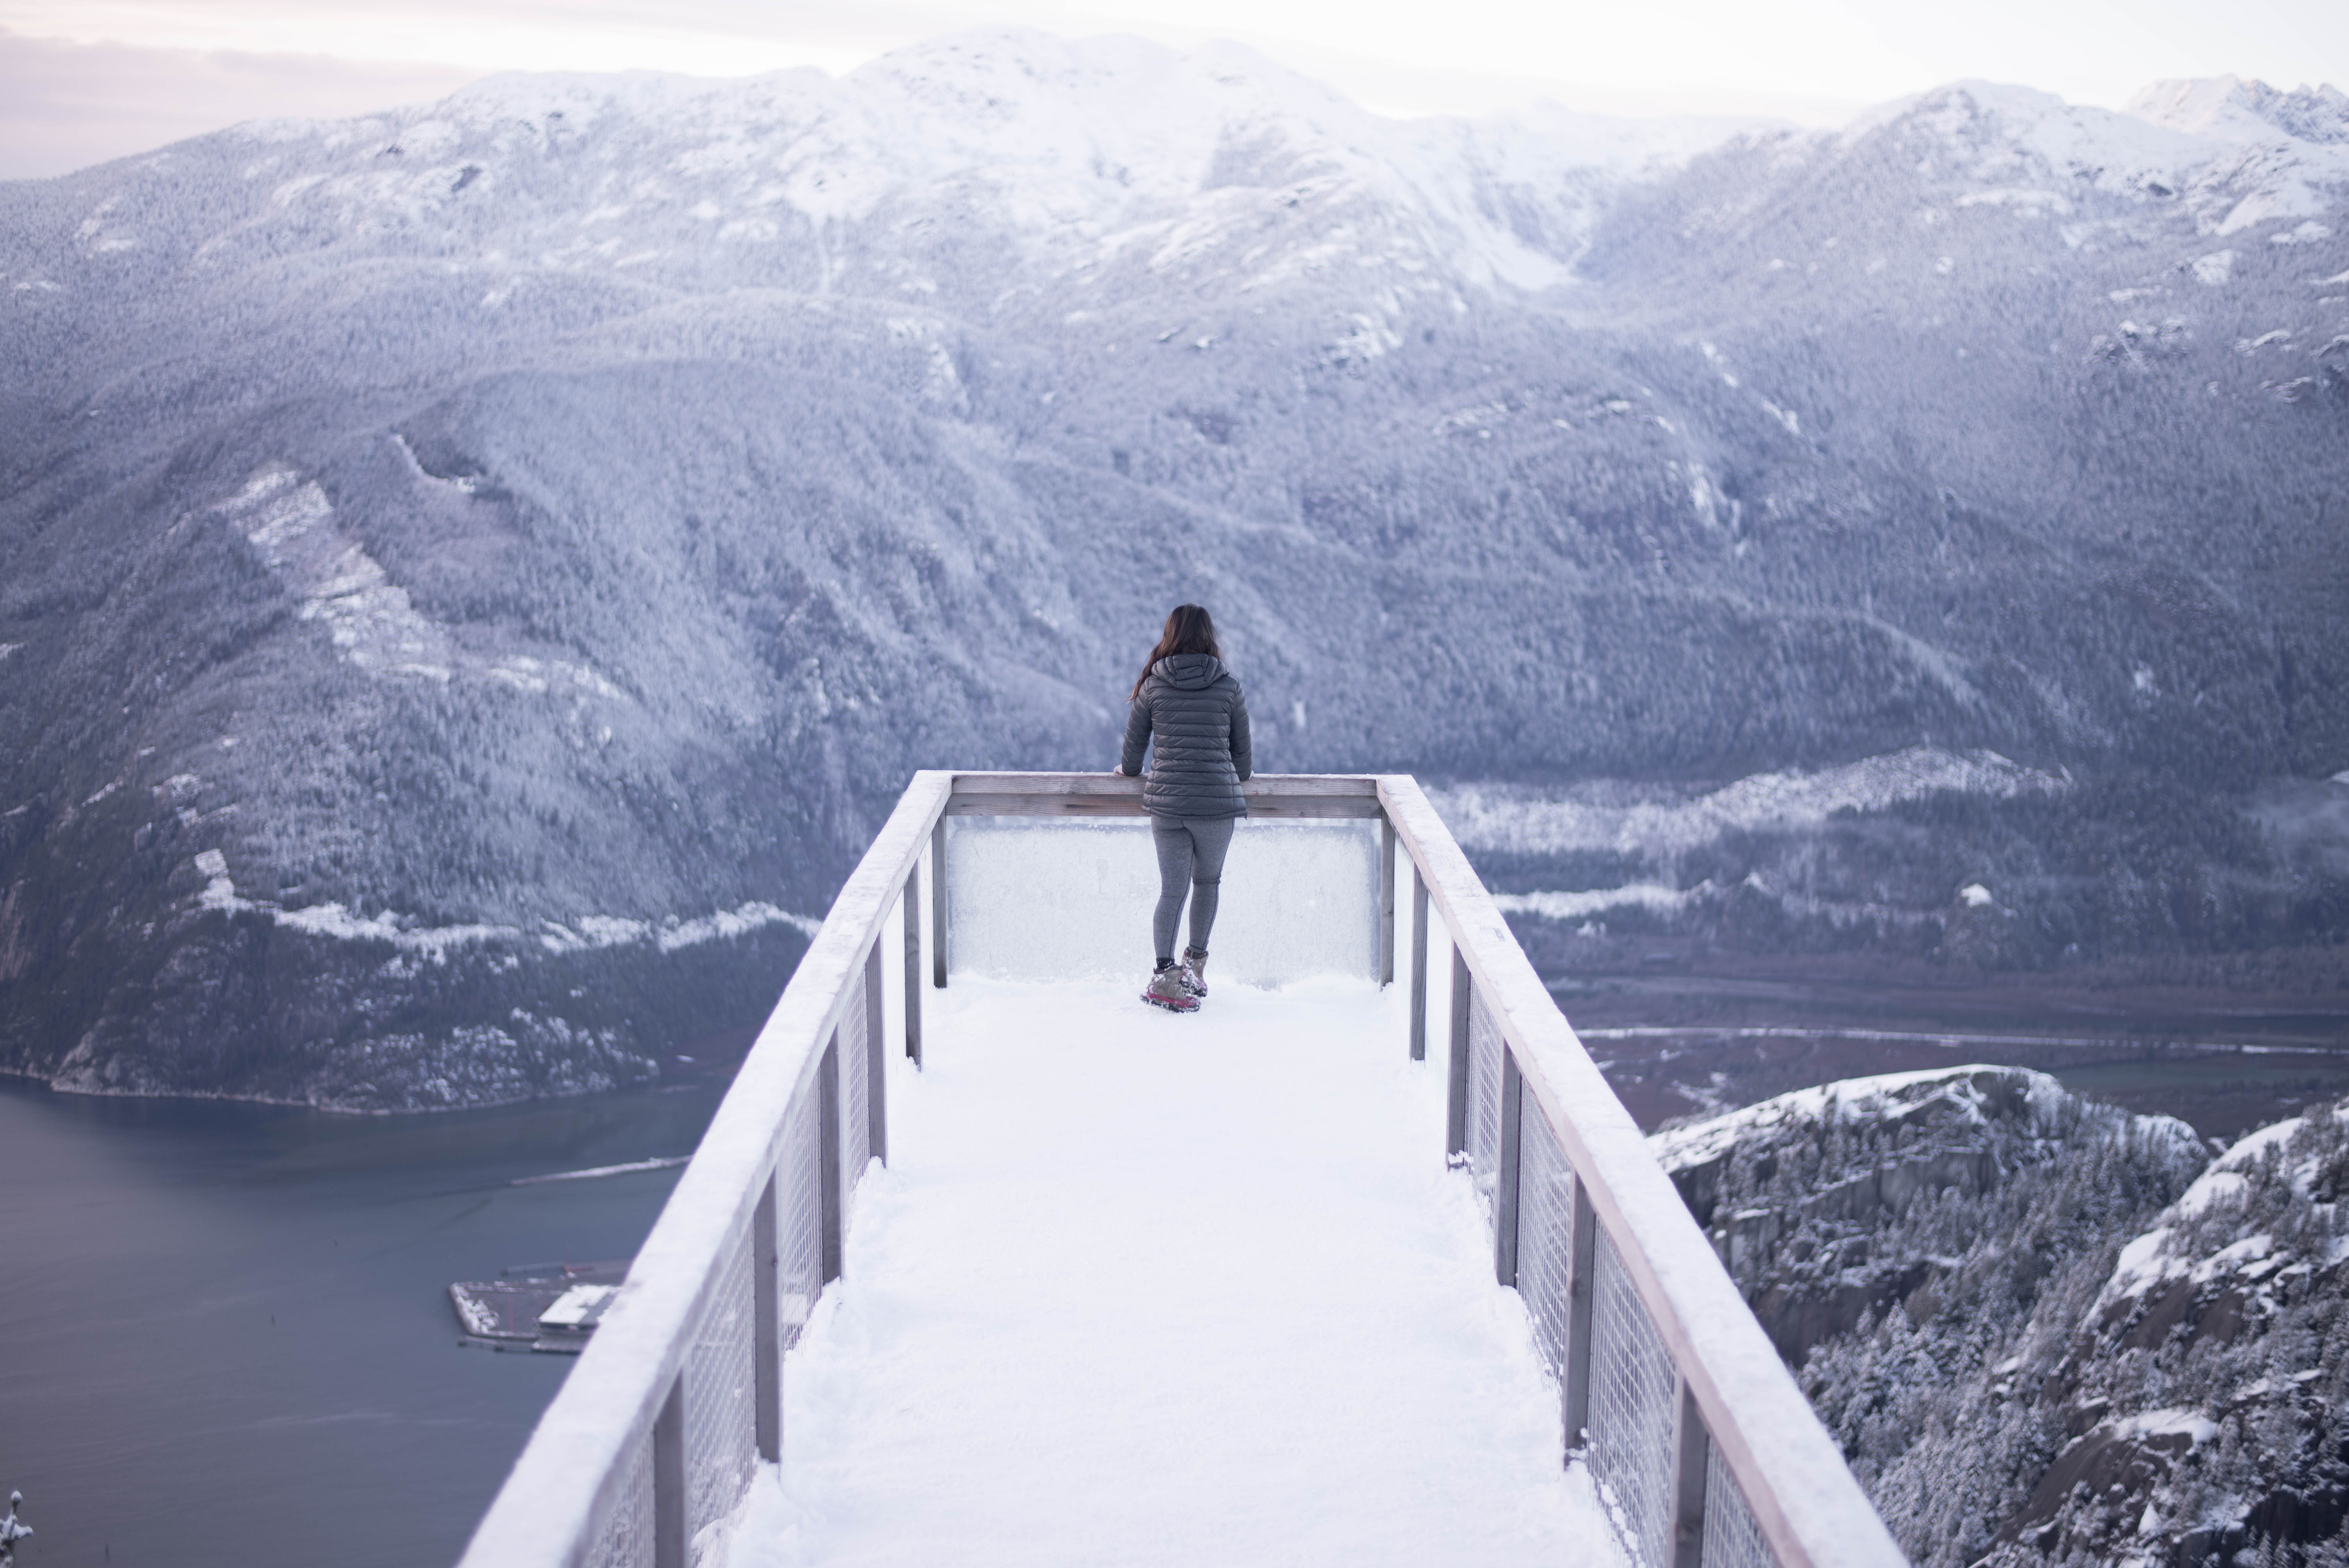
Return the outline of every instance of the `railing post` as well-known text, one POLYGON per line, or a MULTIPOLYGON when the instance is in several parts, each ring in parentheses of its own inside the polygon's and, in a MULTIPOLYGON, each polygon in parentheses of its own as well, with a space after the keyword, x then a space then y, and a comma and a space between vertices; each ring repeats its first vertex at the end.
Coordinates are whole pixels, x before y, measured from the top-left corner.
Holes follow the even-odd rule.
POLYGON ((822 1055, 818 1072, 822 1284, 828 1285, 843 1273, 843 1191, 841 1161, 839 1031, 835 1028, 822 1055))
POLYGON ((868 1147, 871 1155, 887 1162, 887 1145, 885 1024, 883 1007, 884 987, 882 945, 877 937, 867 953, 864 976, 866 1029, 863 1045, 866 1062, 868 1147))
POLYGON ((1573 1179, 1574 1200, 1570 1240, 1571 1252, 1568 1288, 1568 1334, 1562 1383, 1563 1424, 1568 1448, 1580 1448, 1588 1421, 1592 1343, 1597 1231, 1598 1220, 1579 1171, 1573 1179))
POLYGON ((1447 1109, 1447 1157, 1461 1155, 1465 1150, 1470 1057, 1470 1006, 1474 983, 1464 953, 1455 943, 1453 947, 1452 979, 1450 1000, 1450 1051, 1447 1109))
POLYGON ((754 1319, 754 1399, 757 1451, 763 1461, 777 1462, 781 1457, 781 1353, 779 1302, 778 1177, 771 1171, 762 1190, 752 1221, 754 1319))
POLYGON ((687 1568, 689 1529, 685 1458, 685 1376, 680 1368, 656 1418, 652 1431, 654 1497, 654 1568, 687 1568))
POLYGON ((1392 819, 1381 814, 1379 983, 1381 987, 1392 983, 1394 977, 1395 920, 1395 857, 1397 836, 1392 819))
POLYGON ((1678 1394, 1673 1451, 1674 1471, 1671 1495, 1673 1509, 1672 1561, 1670 1568, 1701 1568, 1708 1460, 1708 1437, 1693 1394, 1684 1376, 1676 1377, 1678 1394))
POLYGON ((1515 1288, 1517 1282, 1519 1181, 1523 1081, 1514 1051, 1503 1045, 1499 1146, 1494 1206, 1495 1277, 1500 1284, 1515 1288))
POLYGON ((1427 1012, 1427 966, 1429 892, 1415 860, 1413 866, 1410 1028, 1410 1060, 1418 1061, 1425 1058, 1427 1012))
POLYGON ((944 864, 946 821, 942 816, 933 829, 931 842, 932 960, 934 987, 944 988, 947 984, 947 903, 944 864))
POLYGON ((921 937, 921 872, 918 857, 907 873, 901 895, 903 923, 905 1056, 920 1068, 923 1053, 922 1031, 921 937))

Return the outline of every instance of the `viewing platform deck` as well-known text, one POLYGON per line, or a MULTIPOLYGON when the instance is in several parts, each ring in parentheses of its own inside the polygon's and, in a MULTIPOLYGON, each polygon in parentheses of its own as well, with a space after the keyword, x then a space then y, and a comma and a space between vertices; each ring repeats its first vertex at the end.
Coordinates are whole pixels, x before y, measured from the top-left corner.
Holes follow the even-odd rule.
POLYGON ((874 1564, 1540 1563, 1630 1568, 1895 1568, 1902 1557, 1651 1152, 1413 779, 1399 776, 1258 777, 1226 864, 1204 1009, 1178 1016, 1140 1001, 1156 872, 1136 781, 1109 775, 918 773, 834 903, 647 1241, 471 1541, 461 1568, 793 1568, 874 1564))
POLYGON ((1584 1469, 1564 1469, 1558 1398, 1514 1294, 1496 1284, 1471 1176, 1443 1161, 1444 1075, 1388 1047, 1402 1035, 1401 1000, 1362 980, 1312 980, 1278 992, 1217 985, 1200 1015, 1179 1017, 1146 1007, 1133 983, 1024 984, 957 979, 928 1015, 925 1068, 891 1084, 894 1164, 864 1183, 850 1220, 857 1266, 824 1296, 792 1355, 782 1404, 787 1469, 762 1470, 730 1549, 733 1568, 811 1564, 1339 1564, 1626 1565, 1584 1469))

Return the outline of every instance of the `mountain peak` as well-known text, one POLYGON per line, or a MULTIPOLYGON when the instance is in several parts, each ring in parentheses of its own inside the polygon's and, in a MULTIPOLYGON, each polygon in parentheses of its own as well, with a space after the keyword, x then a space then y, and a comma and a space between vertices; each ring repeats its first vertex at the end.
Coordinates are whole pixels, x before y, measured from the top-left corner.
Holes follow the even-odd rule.
POLYGON ((2274 142, 2282 137, 2296 141, 2332 145, 2349 145, 2349 96, 2328 84, 2286 91, 2260 81, 2229 75, 2205 78, 2168 80, 2150 85, 2128 103, 2126 112, 2168 129, 2229 140, 2274 142))

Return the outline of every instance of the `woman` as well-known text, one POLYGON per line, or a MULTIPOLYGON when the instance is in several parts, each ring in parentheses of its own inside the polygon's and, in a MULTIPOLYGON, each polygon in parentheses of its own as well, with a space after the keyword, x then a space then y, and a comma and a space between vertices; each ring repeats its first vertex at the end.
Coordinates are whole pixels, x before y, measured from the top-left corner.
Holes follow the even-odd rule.
POLYGON ((1119 772, 1142 776, 1145 747, 1152 750, 1143 798, 1150 817, 1163 882, 1154 921, 1156 967, 1142 999, 1175 1012, 1195 1012, 1206 993, 1204 976, 1209 934, 1216 913, 1221 872, 1237 820, 1247 813, 1240 786, 1252 773, 1249 719, 1240 685, 1224 665, 1209 613, 1200 605, 1184 603, 1172 612, 1133 687, 1119 772), (1189 943, 1178 966, 1172 949, 1187 888, 1190 899, 1189 943))

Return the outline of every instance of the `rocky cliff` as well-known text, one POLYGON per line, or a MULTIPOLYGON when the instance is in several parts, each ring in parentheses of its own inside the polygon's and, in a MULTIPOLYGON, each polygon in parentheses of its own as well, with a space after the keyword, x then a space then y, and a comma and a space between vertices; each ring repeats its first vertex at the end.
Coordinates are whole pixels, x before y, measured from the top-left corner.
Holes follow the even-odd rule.
POLYGON ((2349 1430, 2343 1426, 2349 1358, 2349 1223, 2339 1206, 2349 1161, 2349 1118, 2332 1106, 2261 1130, 2211 1161, 2179 1123, 2124 1114, 2070 1096, 2042 1074, 1963 1068, 1827 1085, 1656 1136, 1655 1147, 1903 1544, 1920 1564, 2337 1563, 2349 1556, 2349 1430))

